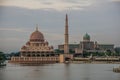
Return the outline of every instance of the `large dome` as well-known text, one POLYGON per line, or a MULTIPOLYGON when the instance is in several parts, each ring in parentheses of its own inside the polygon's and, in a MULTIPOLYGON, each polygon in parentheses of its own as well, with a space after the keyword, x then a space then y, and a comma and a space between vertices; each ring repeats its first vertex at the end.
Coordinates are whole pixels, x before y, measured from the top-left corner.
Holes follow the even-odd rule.
POLYGON ((90 35, 86 33, 83 37, 83 40, 90 40, 90 35))
POLYGON ((35 29, 37 30, 33 32, 30 37, 30 41, 38 41, 43 42, 44 41, 44 37, 42 33, 39 31, 38 32, 38 28, 35 29))

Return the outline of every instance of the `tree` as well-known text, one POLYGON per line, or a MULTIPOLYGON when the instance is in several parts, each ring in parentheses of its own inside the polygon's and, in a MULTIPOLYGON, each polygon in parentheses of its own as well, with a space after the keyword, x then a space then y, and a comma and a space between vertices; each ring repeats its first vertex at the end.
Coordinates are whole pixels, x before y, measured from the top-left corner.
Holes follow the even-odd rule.
POLYGON ((112 56, 112 51, 110 50, 106 50, 106 53, 108 56, 112 56))
POLYGON ((64 50, 55 49, 55 53, 64 53, 64 50))
POLYGON ((120 47, 116 47, 115 50, 115 54, 116 56, 120 56, 120 47))
POLYGON ((15 56, 20 56, 20 52, 12 52, 11 54, 10 52, 10 57, 15 56))
POLYGON ((0 64, 4 62, 6 58, 4 53, 2 52, 0 52, 0 64))
POLYGON ((69 52, 73 54, 74 52, 75 54, 75 51, 71 49, 69 49, 69 52))

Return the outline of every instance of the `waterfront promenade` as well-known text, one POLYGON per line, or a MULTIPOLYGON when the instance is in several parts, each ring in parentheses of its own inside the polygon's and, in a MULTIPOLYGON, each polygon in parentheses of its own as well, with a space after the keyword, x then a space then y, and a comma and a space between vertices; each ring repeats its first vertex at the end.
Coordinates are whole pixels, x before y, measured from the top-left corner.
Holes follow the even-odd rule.
POLYGON ((65 61, 61 62, 61 59, 59 56, 55 56, 57 57, 12 57, 11 60, 7 61, 10 63, 21 64, 28 64, 32 65, 33 64, 52 64, 50 63, 54 64, 52 63, 64 63, 69 62, 70 63, 85 64, 120 64, 120 57, 103 57, 105 58, 101 57, 97 57, 89 58, 77 57, 73 57, 73 59, 69 59, 66 61, 67 60, 62 59, 63 60, 65 61))

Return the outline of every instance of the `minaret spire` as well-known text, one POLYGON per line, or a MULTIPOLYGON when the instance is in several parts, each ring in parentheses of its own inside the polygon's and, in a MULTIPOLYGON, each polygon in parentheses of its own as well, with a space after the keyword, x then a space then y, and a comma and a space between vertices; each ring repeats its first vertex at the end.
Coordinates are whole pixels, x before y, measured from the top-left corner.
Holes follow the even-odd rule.
POLYGON ((68 27, 68 15, 66 13, 65 25, 65 40, 64 49, 64 53, 69 53, 69 40, 68 27))
POLYGON ((38 24, 36 24, 36 31, 38 31, 38 24))

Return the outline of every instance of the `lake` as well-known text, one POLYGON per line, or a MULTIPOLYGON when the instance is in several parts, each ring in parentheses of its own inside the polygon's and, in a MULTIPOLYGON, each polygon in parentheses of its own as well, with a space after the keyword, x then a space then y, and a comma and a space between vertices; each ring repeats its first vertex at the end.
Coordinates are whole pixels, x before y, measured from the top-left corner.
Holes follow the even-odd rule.
POLYGON ((7 66, 3 67, 0 67, 0 80, 120 80, 120 73, 114 73, 112 70, 115 64, 71 64, 73 63, 69 64, 48 64, 37 66, 25 66, 12 64, 8 63, 7 66))

